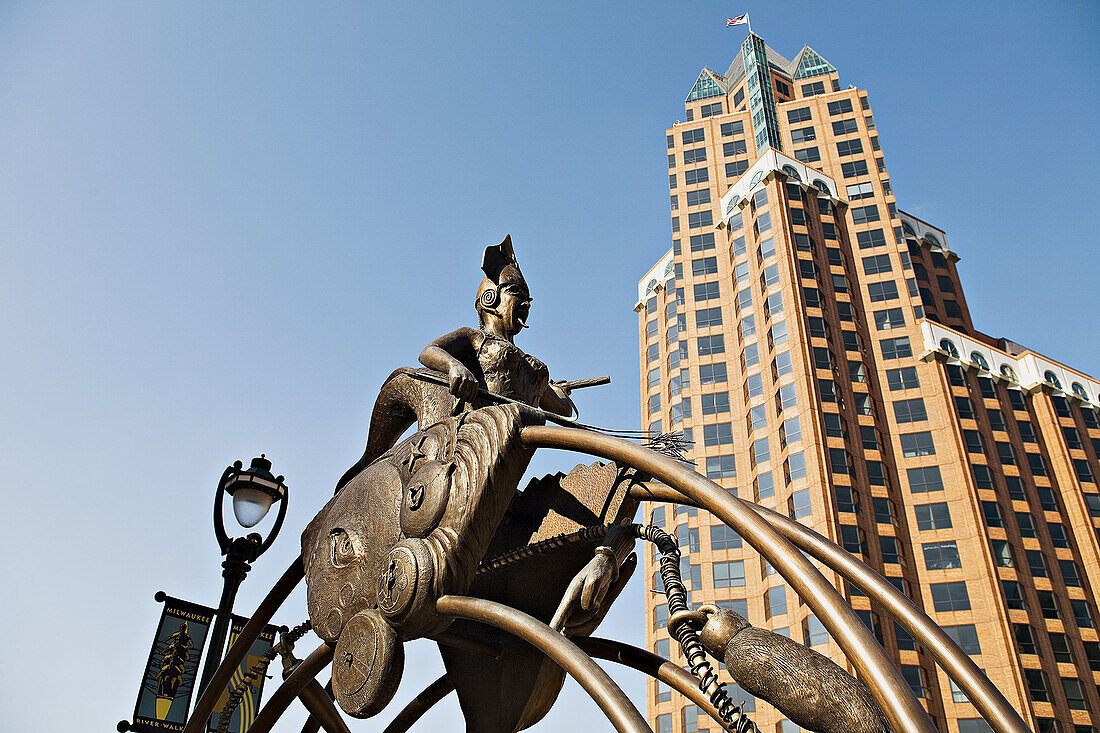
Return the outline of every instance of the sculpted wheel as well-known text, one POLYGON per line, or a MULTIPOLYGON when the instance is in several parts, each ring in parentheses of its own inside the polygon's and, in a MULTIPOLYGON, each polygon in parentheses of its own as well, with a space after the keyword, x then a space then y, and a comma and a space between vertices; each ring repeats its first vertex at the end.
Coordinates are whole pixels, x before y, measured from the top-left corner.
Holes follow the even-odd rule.
POLYGON ((350 619, 341 634, 334 653, 332 668, 332 682, 336 700, 348 714, 361 718, 370 717, 385 707, 397 689, 403 667, 403 647, 397 643, 395 633, 376 610, 358 613, 350 619))

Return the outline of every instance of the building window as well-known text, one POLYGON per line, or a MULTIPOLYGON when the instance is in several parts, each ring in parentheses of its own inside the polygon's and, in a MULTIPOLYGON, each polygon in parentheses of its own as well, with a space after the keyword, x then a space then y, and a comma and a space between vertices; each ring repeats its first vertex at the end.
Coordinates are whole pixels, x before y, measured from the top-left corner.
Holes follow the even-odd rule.
POLYGON ((889 300, 897 299, 899 295, 895 281, 889 280, 887 281, 877 282, 868 284, 868 293, 871 302, 879 302, 889 300))
POLYGON ((799 519, 812 515, 812 507, 810 493, 808 489, 801 489, 792 493, 790 505, 790 516, 794 519, 799 519))
MULTIPOLYGON (((790 483, 806 476, 806 466, 805 457, 802 452, 798 452, 790 454, 784 463, 784 471, 786 482, 790 483)), ((769 482, 772 474, 768 474, 769 482)))
POLYGON ((904 327, 905 323, 904 314, 902 308, 891 308, 877 311, 873 313, 875 324, 877 330, 887 330, 904 327))
POLYGON ((851 208, 851 213, 854 225, 864 224, 874 222, 880 220, 880 215, 876 205, 868 205, 870 206, 856 207, 851 208))
POLYGON ((740 119, 732 122, 724 123, 721 125, 720 130, 722 136, 727 137, 744 134, 744 124, 740 119))
POLYGON ((707 158, 706 152, 706 148, 698 148, 683 151, 683 161, 685 165, 693 165, 693 164, 706 162, 707 158))
POLYGON ((685 171, 684 175, 685 185, 691 186, 706 183, 709 181, 709 176, 707 167, 685 171))
POLYGON ((714 103, 708 104, 700 106, 700 119, 712 116, 721 115, 723 112, 723 106, 721 102, 714 103))
POLYGON ((720 561, 712 563, 712 568, 715 588, 741 587, 745 585, 744 565, 743 561, 720 561))
POLYGON ((709 308, 697 310, 695 314, 697 328, 707 328, 722 325, 722 311, 720 307, 709 308))
POLYGON ((927 570, 937 570, 961 568, 961 561, 955 541, 924 543, 922 547, 927 570))
POLYGON ((865 274, 872 275, 892 272, 892 268, 889 255, 883 254, 881 255, 874 255, 863 258, 863 265, 865 274))
POLYGON ((844 178, 857 177, 867 175, 869 172, 866 160, 856 160, 842 163, 842 174, 844 178))
POLYGON ((687 206, 692 207, 710 203, 711 199, 709 189, 698 189, 700 190, 690 191, 685 194, 687 206))
POLYGON ((870 182, 863 182, 846 186, 846 195, 850 201, 854 201, 866 198, 870 198, 875 196, 873 186, 870 182))
POLYGON ((728 178, 737 178, 744 174, 750 164, 746 159, 741 161, 735 161, 725 164, 725 173, 728 178))
POLYGON ((887 370, 887 380, 890 391, 918 388, 920 385, 919 378, 915 367, 905 367, 901 368, 887 370))
POLYGON ((853 109, 851 101, 847 99, 833 101, 828 103, 828 111, 831 117, 840 114, 851 113, 853 109))
POLYGON ((832 122, 832 128, 834 136, 839 136, 854 133, 858 131, 858 122, 853 118, 846 119, 838 120, 832 122))
POLYGON ((864 153, 863 152, 862 142, 858 138, 854 139, 838 141, 836 144, 838 156, 842 157, 864 153))
POLYGON ((809 121, 812 119, 810 107, 803 107, 801 108, 788 110, 787 114, 789 123, 792 124, 809 121))
MULTIPOLYGON (((915 505, 914 509, 917 522, 918 530, 924 531, 951 528, 952 524, 948 504, 943 502, 915 505)), ((912 485, 912 476, 909 481, 912 485)))
POLYGON ((768 614, 769 618, 786 614, 787 610, 785 587, 777 587, 769 588, 767 592, 768 614))
POLYGON ((713 215, 711 211, 707 210, 708 211, 692 212, 688 214, 688 220, 689 228, 693 229, 702 227, 713 226, 713 215))
POLYGON ((691 235, 689 239, 690 244, 690 248, 693 253, 715 249, 715 240, 713 232, 696 235, 691 235))
POLYGON ((938 466, 928 466, 924 467, 912 468, 907 469, 907 479, 912 493, 920 493, 943 490, 943 484, 940 472, 938 466))
POLYGON ((692 260, 692 274, 696 277, 717 274, 718 270, 717 261, 717 257, 705 257, 692 260))
POLYGON ((727 392, 714 393, 701 395, 702 411, 702 415, 714 415, 730 412, 730 407, 729 396, 727 392))
POLYGON ((710 384, 725 383, 727 380, 727 370, 726 363, 721 363, 707 364, 700 365, 700 384, 705 385, 710 384))
POLYGON ((825 93, 825 89, 824 82, 820 81, 800 85, 803 98, 804 97, 809 97, 825 93))
POLYGON ((914 398, 914 399, 895 401, 893 407, 897 422, 904 423, 923 421, 927 419, 927 412, 922 398, 914 398))
POLYGON ((719 298, 720 294, 719 283, 715 282, 698 283, 694 285, 693 291, 694 301, 699 302, 719 298))
POLYGON ((1042 669, 1025 668, 1024 672, 1029 694, 1032 699, 1037 702, 1050 702, 1050 698, 1047 686, 1045 674, 1042 669))
POLYGON ((893 338, 880 340, 880 347, 884 359, 896 359, 900 358, 911 357, 913 354, 908 337, 893 338))
POLYGON ((965 581, 957 581, 958 582, 936 583, 930 584, 930 591, 932 598, 934 610, 937 612, 968 611, 971 607, 965 581))
POLYGON ((719 424, 703 425, 704 437, 704 445, 709 447, 713 446, 728 445, 733 443, 732 426, 730 423, 717 423, 719 424))
POLYGON ((801 162, 809 164, 815 162, 819 162, 821 158, 819 150, 816 146, 795 150, 794 153, 794 157, 801 162))
POLYGON ((742 547, 742 538, 733 530, 725 525, 713 525, 710 529, 711 550, 715 551, 724 550, 738 549, 742 547))
POLYGON ((993 556, 994 560, 998 567, 1012 568, 1015 567, 1015 561, 1011 546, 1006 540, 994 539, 991 542, 993 556))

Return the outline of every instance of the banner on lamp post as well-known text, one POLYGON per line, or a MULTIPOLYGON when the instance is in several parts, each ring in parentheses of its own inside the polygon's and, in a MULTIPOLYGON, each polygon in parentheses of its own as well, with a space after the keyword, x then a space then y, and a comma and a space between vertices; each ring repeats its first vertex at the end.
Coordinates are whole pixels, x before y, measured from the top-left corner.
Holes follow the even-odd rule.
MULTIPOLYGON (((248 651, 244 659, 234 672, 228 686, 221 692, 208 725, 208 731, 217 731, 221 722, 221 713, 229 699, 230 692, 243 682, 247 673, 266 654, 270 651, 281 628, 274 625, 267 625, 248 651)), ((270 671, 250 681, 247 690, 232 713, 226 730, 230 733, 246 733, 253 723, 259 709, 264 683, 270 671)), ((233 615, 228 641, 228 647, 232 647, 249 619, 233 615)), ((282 670, 276 662, 276 674, 282 670)))
POLYGON ((200 658, 215 611, 210 608, 157 593, 157 600, 163 600, 164 606, 149 656, 135 707, 133 722, 128 725, 128 729, 141 733, 178 732, 184 729, 196 681, 200 658))

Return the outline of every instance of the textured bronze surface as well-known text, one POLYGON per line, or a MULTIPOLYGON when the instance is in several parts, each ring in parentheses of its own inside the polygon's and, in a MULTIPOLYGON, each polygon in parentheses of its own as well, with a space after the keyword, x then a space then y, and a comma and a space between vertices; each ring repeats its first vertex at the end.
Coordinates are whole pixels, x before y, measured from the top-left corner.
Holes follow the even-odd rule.
MULTIPOLYGON (((510 635, 464 621, 455 621, 449 633, 492 642, 502 650, 495 660, 449 645, 441 645, 440 651, 471 731, 508 733, 531 726, 548 712, 564 683, 565 672, 534 648, 510 635)), ((486 555, 497 556, 556 536, 632 518, 638 503, 627 495, 636 475, 613 464, 598 463, 588 466, 577 466, 567 475, 559 473, 531 481, 522 492, 515 495, 486 555)), ((593 558, 597 539, 529 557, 507 567, 476 576, 469 594, 504 604, 549 624, 569 587, 593 558)), ((569 615, 568 636, 591 633, 600 623, 636 566, 636 559, 628 559, 629 543, 622 552, 622 567, 613 583, 603 601, 590 610, 578 609, 569 615)))
MULTIPOLYGON (((442 631, 451 621, 434 614, 434 600, 446 593, 466 593, 531 455, 516 440, 525 418, 522 407, 511 405, 488 407, 447 419, 409 437, 349 481, 302 533, 307 586, 307 605, 316 633, 329 642, 337 642, 340 654, 365 655, 391 635, 399 642, 442 631), (368 615, 352 629, 345 626, 360 614, 368 615)), ((339 671, 346 659, 339 655, 334 666, 333 686, 338 703, 351 715, 368 716, 385 706, 397 686, 383 683, 399 674, 402 656, 398 652, 378 657, 369 671, 358 661, 343 673, 339 671), (376 680, 365 687, 358 686, 364 680, 376 680)))
POLYGON ((774 706, 794 723, 817 733, 889 733, 888 724, 869 689, 825 656, 784 636, 751 626, 748 621, 732 610, 719 608, 709 617, 699 636, 708 652, 725 663, 727 671, 745 690, 774 706))

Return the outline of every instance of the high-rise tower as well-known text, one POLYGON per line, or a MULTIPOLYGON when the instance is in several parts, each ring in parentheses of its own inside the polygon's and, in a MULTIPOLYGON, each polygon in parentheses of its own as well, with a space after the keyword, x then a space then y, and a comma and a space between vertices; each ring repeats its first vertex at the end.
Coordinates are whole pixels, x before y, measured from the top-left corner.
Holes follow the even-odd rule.
MULTIPOLYGON (((643 424, 658 430, 684 430, 693 441, 696 468, 739 496, 787 514, 855 553, 908 595, 953 636, 1037 731, 1084 732, 1100 719, 1097 585, 1100 581, 1100 489, 1100 382, 1008 340, 988 336, 974 329, 945 232, 898 209, 866 90, 842 87, 836 68, 808 46, 788 62, 751 32, 725 74, 703 69, 685 101, 685 120, 667 130, 672 247, 640 281, 638 302, 643 424)), ((646 516, 679 538, 691 601, 731 606, 760 626, 783 633, 843 663, 839 649, 808 609, 738 536, 702 512, 651 504, 646 516)), ((826 572, 885 646, 941 730, 961 733, 988 730, 975 709, 907 635, 855 588, 826 572)), ((649 683, 648 716, 658 733, 714 730, 714 724, 665 686, 649 683)), ((647 642, 657 653, 684 662, 664 629, 663 595, 647 595, 647 642)), ((764 731, 798 730, 763 702, 755 702, 753 715, 764 731)), ((646 557, 647 585, 661 589, 652 554, 646 557)))

